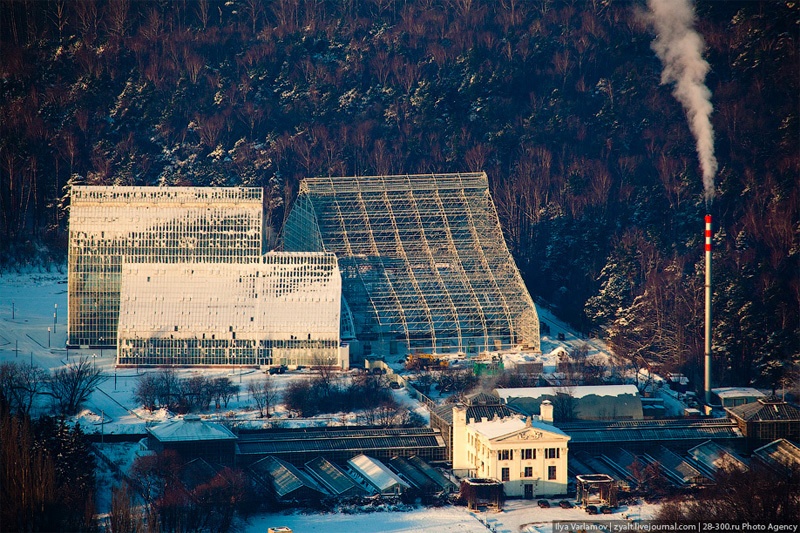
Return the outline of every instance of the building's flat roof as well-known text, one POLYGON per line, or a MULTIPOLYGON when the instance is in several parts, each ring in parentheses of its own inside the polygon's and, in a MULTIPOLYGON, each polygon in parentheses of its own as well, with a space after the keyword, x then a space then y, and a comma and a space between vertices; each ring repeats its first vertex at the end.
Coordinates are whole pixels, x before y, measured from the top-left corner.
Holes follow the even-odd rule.
POLYGON ((751 397, 765 397, 766 395, 755 388, 745 387, 724 387, 720 388, 714 388, 710 390, 721 399, 728 398, 751 397))
POLYGON ((559 424, 560 428, 571 437, 570 445, 594 443, 639 442, 649 441, 656 442, 683 440, 728 439, 741 438, 742 434, 734 422, 728 419, 714 419, 712 420, 662 420, 570 423, 559 424))
POLYGON ((428 428, 372 429, 354 428, 343 430, 314 430, 263 432, 248 434, 240 434, 238 445, 240 454, 250 454, 259 455, 263 454, 316 452, 321 454, 327 452, 351 452, 355 455, 364 451, 377 449, 390 450, 397 450, 429 448, 444 448, 444 442, 439 431, 428 428))
POLYGON ((468 427, 490 439, 498 438, 521 430, 527 427, 535 428, 539 430, 561 436, 568 436, 562 430, 556 427, 536 421, 530 421, 530 426, 526 420, 516 417, 507 417, 507 418, 491 420, 480 422, 469 423, 468 427))

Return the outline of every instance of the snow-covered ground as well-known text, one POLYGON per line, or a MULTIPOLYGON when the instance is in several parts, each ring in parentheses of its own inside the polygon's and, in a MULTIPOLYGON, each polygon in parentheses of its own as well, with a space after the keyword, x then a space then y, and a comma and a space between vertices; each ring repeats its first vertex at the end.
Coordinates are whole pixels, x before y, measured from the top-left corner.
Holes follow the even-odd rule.
POLYGON ((620 507, 614 514, 590 517, 581 508, 565 509, 558 507, 556 501, 551 501, 552 508, 546 509, 539 508, 534 500, 508 500, 502 512, 490 511, 472 512, 463 507, 419 508, 405 512, 382 512, 355 514, 311 514, 293 513, 260 515, 252 519, 245 529, 248 533, 264 532, 270 527, 287 526, 297 533, 339 531, 351 533, 391 533, 434 532, 438 533, 455 532, 484 533, 490 531, 500 533, 551 533, 553 521, 567 520, 572 521, 591 520, 595 522, 627 519, 631 520, 652 519, 658 508, 657 504, 646 504, 620 507))

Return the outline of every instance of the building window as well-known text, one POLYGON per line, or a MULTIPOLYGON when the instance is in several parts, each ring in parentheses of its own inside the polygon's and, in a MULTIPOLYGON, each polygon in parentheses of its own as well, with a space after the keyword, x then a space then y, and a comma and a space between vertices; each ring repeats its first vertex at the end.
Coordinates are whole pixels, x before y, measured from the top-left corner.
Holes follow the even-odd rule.
POLYGON ((510 479, 510 469, 508 468, 502 468, 501 471, 501 480, 504 481, 509 481, 510 479))
POLYGON ((559 449, 557 448, 549 448, 545 450, 545 458, 548 459, 558 459, 559 457, 559 449))
POLYGON ((555 480, 557 479, 556 470, 556 466, 549 466, 548 469, 548 480, 555 480))
POLYGON ((535 450, 531 449, 523 449, 522 452, 522 458, 523 460, 527 460, 536 459, 536 457, 535 450))
POLYGON ((513 460, 513 450, 501 450, 499 451, 498 452, 498 460, 513 460))
POLYGON ((524 470, 524 477, 529 478, 533 476, 533 471, 532 467, 525 467, 524 470))

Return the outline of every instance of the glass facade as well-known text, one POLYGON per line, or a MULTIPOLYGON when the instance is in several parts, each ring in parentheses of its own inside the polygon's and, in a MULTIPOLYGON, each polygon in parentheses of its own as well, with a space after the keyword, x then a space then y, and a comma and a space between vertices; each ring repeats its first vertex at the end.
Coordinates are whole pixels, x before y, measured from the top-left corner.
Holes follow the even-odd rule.
POLYGON ((131 187, 111 186, 74 186, 71 192, 69 236, 69 275, 68 346, 116 345, 120 298, 121 273, 123 265, 145 263, 180 264, 203 263, 232 264, 257 264, 262 254, 262 188, 131 187))
POLYGON ((135 263, 123 265, 120 294, 118 364, 129 365, 325 365, 348 368, 347 353, 340 359, 339 336, 341 297, 341 279, 334 254, 270 252, 258 264, 202 263, 185 264, 135 263))
POLYGON ((485 173, 317 178, 303 180, 297 199, 283 229, 283 247, 290 251, 310 250, 336 252, 342 274, 343 301, 364 355, 370 352, 378 355, 420 352, 476 354, 481 351, 522 345, 533 350, 539 350, 539 323, 536 309, 505 243, 485 173))

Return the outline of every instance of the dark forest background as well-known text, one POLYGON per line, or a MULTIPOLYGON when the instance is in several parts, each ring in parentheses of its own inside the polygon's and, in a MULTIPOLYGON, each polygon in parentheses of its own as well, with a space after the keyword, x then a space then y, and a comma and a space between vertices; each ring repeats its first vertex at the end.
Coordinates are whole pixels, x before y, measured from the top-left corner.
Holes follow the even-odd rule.
MULTIPOLYGON (((681 370, 698 379, 702 354, 703 216, 706 211, 693 141, 681 106, 660 82, 661 65, 650 48, 653 35, 638 17, 644 2, 601 0, 282 0, 174 1, 90 0, 64 1, 0 0, 0 269, 29 264, 63 264, 65 259, 68 189, 71 184, 262 186, 266 192, 265 208, 277 236, 302 177, 486 170, 509 245, 535 299, 586 333, 602 334, 624 358, 681 370)), ((800 159, 798 31, 800 8, 796 2, 700 1, 696 28, 705 38, 718 160, 717 197, 710 209, 715 218, 715 349, 718 377, 728 383, 779 386, 795 378, 800 351, 800 287, 798 193, 800 159)))

